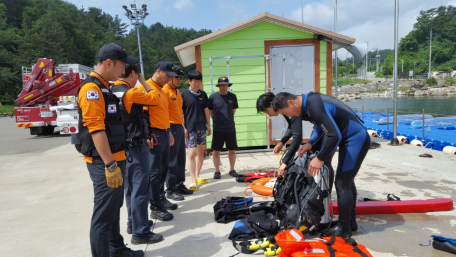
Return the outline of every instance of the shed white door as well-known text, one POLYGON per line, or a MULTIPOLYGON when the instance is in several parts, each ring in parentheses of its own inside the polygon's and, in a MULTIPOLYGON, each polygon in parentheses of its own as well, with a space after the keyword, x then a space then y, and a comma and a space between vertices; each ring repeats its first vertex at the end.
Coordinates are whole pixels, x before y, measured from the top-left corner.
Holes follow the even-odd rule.
MULTIPOLYGON (((271 47, 271 85, 272 91, 275 95, 281 92, 287 92, 299 95, 306 93, 309 91, 315 91, 315 70, 314 63, 315 59, 314 52, 314 45, 308 44, 310 45, 299 45, 277 46, 271 47)), ((288 126, 284 117, 280 115, 272 120, 272 140, 280 140, 285 132, 288 126)), ((312 130, 313 126, 310 122, 303 121, 303 138, 308 138, 312 130)))

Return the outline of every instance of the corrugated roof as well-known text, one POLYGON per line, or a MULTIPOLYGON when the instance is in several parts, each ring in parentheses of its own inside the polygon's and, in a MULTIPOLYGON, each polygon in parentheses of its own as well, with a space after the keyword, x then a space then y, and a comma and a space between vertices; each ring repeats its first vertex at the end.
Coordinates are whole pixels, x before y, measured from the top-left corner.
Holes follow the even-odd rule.
POLYGON ((187 66, 195 63, 195 57, 191 58, 192 54, 195 50, 194 47, 224 36, 247 27, 263 21, 271 22, 283 26, 302 31, 314 34, 318 34, 339 42, 350 45, 354 43, 355 39, 350 37, 326 30, 281 17, 268 13, 263 13, 256 16, 228 27, 177 46, 174 48, 183 66, 187 66))

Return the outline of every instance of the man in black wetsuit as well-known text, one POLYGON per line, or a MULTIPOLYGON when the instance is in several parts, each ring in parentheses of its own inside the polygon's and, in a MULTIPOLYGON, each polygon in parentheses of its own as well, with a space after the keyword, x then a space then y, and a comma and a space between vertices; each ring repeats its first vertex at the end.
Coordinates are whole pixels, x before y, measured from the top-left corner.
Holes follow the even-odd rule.
POLYGON ((311 161, 308 172, 312 175, 317 175, 325 160, 334 153, 339 145, 339 158, 335 181, 339 210, 339 223, 334 227, 322 234, 322 236, 334 235, 344 237, 352 237, 350 222, 356 224, 355 217, 356 199, 357 193, 354 179, 369 149, 370 143, 370 138, 366 130, 355 113, 346 105, 338 100, 328 96, 317 93, 311 92, 299 96, 284 92, 282 92, 275 97, 273 103, 274 110, 285 116, 291 116, 302 117, 303 120, 308 120, 314 124, 314 128, 308 143, 300 147, 299 154, 301 156, 306 152, 311 149, 313 144, 319 139, 324 136, 321 149, 315 158, 311 161))
MULTIPOLYGON (((278 170, 278 172, 283 174, 285 172, 285 168, 290 165, 290 163, 293 158, 298 150, 303 138, 302 133, 302 117, 297 117, 293 116, 290 118, 286 116, 283 116, 287 122, 288 126, 286 131, 279 143, 274 147, 273 152, 276 156, 279 153, 288 140, 292 137, 293 139, 285 155, 282 159, 282 163, 278 170)), ((268 92, 261 95, 257 100, 256 106, 258 113, 264 113, 271 117, 279 115, 272 107, 272 103, 275 96, 273 92, 268 92)), ((330 189, 331 189, 334 176, 334 171, 331 165, 333 154, 332 154, 324 161, 330 172, 330 189)), ((322 140, 318 140, 318 141, 314 143, 311 152, 319 151, 321 147, 322 140)))

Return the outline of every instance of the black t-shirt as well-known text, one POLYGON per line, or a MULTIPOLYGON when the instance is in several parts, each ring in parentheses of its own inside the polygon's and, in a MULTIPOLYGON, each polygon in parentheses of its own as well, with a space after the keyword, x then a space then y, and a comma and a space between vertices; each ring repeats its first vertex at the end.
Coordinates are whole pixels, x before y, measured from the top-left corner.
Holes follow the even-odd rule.
POLYGON ((206 122, 206 118, 205 114, 204 109, 208 107, 208 98, 206 93, 202 90, 198 91, 199 95, 194 94, 188 89, 184 89, 181 93, 183 100, 183 107, 184 120, 185 128, 190 132, 194 132, 198 131, 207 130, 206 122))
POLYGON ((210 95, 209 100, 208 108, 213 111, 213 130, 221 132, 235 132, 235 126, 233 110, 238 108, 238 104, 236 95, 230 92, 229 91, 226 95, 222 95, 217 92, 210 95))

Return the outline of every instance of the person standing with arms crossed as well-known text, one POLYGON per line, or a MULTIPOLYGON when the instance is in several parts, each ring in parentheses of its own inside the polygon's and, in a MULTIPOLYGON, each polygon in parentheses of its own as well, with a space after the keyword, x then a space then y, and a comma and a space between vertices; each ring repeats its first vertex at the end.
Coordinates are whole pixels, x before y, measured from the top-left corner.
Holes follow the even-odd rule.
POLYGON ((119 104, 123 122, 127 129, 126 144, 129 150, 127 153, 128 170, 125 181, 125 197, 127 208, 128 219, 127 226, 127 233, 132 235, 131 243, 136 245, 139 244, 152 244, 163 240, 163 236, 150 231, 150 227, 154 224, 148 220, 148 213, 150 158, 151 158, 147 141, 150 137, 146 115, 143 109, 144 106, 149 106, 156 105, 159 100, 157 95, 153 92, 151 87, 145 81, 143 75, 139 73, 138 65, 134 65, 126 65, 125 72, 120 79, 116 81, 115 85, 111 87, 111 92, 119 98, 120 102, 119 104), (134 87, 138 81, 145 87, 146 92, 134 87))
POLYGON ((117 97, 111 93, 109 81, 115 81, 125 73, 125 64, 133 65, 137 63, 138 59, 128 55, 123 47, 114 43, 110 43, 103 46, 98 53, 98 62, 93 72, 82 82, 78 92, 79 120, 78 127, 79 131, 78 137, 81 142, 81 152, 84 156, 89 173, 93 182, 94 196, 94 205, 90 231, 90 241, 92 257, 114 257, 127 256, 140 257, 144 256, 144 251, 133 251, 125 246, 120 230, 119 218, 124 195, 123 179, 126 167, 125 144, 125 131, 121 116, 117 97))
POLYGON ((195 192, 199 187, 198 183, 203 184, 208 183, 207 179, 200 177, 200 173, 204 159, 204 151, 206 147, 206 137, 211 135, 210 114, 208 108, 208 98, 206 93, 201 89, 202 83, 202 74, 196 70, 188 72, 188 81, 190 85, 188 89, 182 91, 184 117, 185 123, 185 135, 188 154, 188 170, 191 176, 192 182, 189 189, 195 192))
POLYGON ((174 138, 174 145, 170 147, 170 158, 166 181, 166 197, 171 200, 184 200, 184 195, 189 195, 194 193, 184 186, 185 178, 185 158, 186 160, 185 145, 184 120, 182 105, 183 107, 183 101, 181 93, 178 88, 183 80, 184 74, 182 67, 174 66, 174 69, 177 75, 176 77, 171 77, 170 81, 163 87, 163 91, 169 100, 169 111, 170 131, 174 138))
POLYGON ((233 84, 230 83, 228 78, 223 76, 218 78, 218 82, 216 86, 219 87, 219 92, 211 94, 209 98, 209 102, 208 106, 210 114, 213 120, 214 131, 212 140, 213 158, 214 167, 215 167, 214 179, 221 179, 220 166, 220 153, 225 143, 228 150, 230 168, 229 175, 235 177, 238 175, 234 169, 236 159, 236 155, 235 151, 237 147, 236 133, 234 117, 236 110, 238 107, 238 103, 236 95, 228 91, 228 88, 233 84))
MULTIPOLYGON (((157 139, 156 146, 149 142, 150 151, 152 156, 150 175, 150 200, 149 198, 151 212, 150 217, 158 219, 162 221, 169 221, 175 216, 167 210, 173 210, 177 209, 177 204, 170 203, 165 196, 164 185, 168 170, 170 146, 174 145, 174 139, 170 131, 168 98, 164 93, 162 89, 170 79, 170 77, 177 77, 172 63, 168 61, 160 61, 156 66, 153 76, 145 82, 150 86, 158 97, 159 101, 157 105, 148 107, 148 114, 150 125, 150 133, 157 139)), ((137 88, 144 90, 144 86, 141 85, 137 88)))

